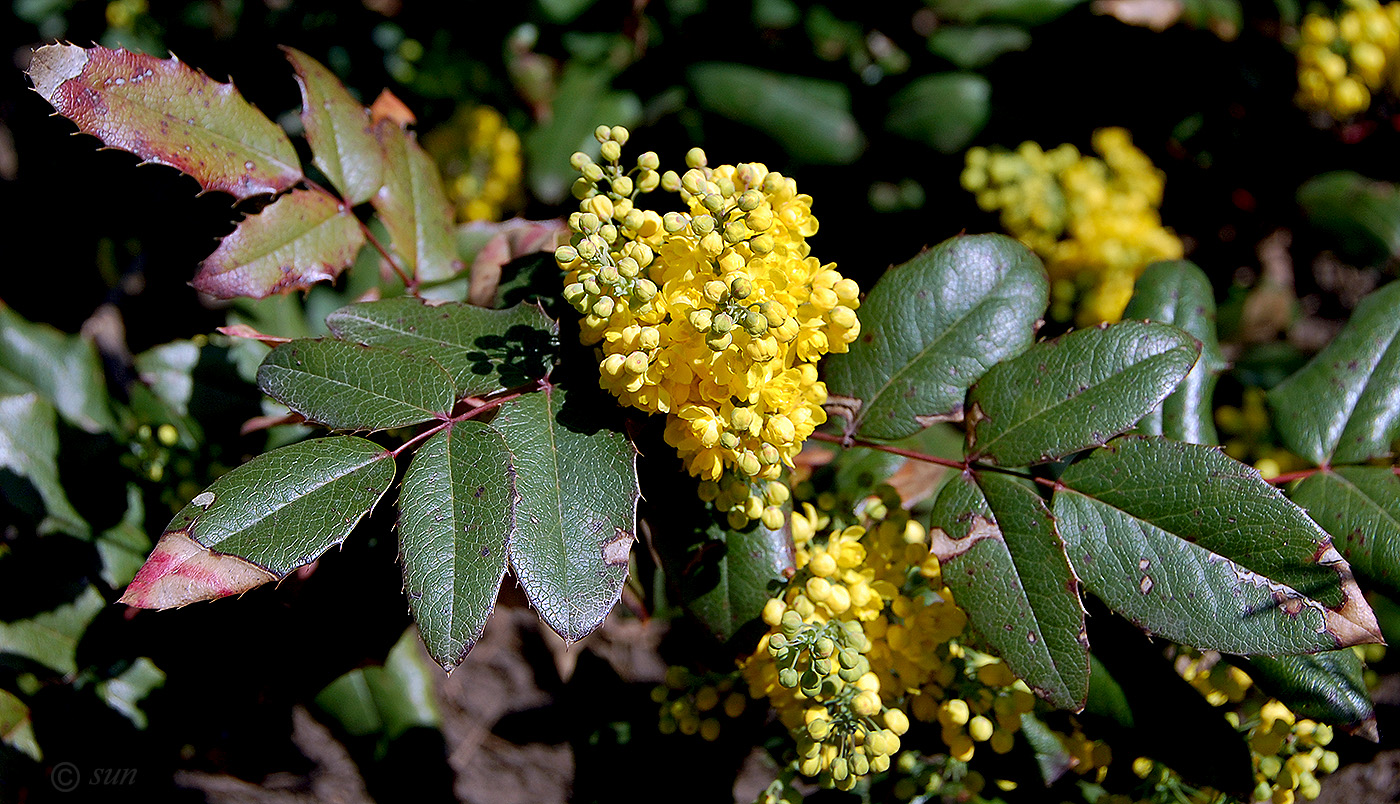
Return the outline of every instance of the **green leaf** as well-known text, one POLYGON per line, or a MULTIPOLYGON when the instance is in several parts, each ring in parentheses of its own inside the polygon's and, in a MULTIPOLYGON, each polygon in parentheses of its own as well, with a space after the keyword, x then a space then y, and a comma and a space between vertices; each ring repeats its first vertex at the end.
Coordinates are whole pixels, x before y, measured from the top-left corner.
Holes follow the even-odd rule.
POLYGON ((64 532, 85 538, 90 534, 90 527, 69 501, 59 475, 57 461, 59 442, 54 408, 34 393, 14 395, 0 395, 0 469, 8 470, 32 483, 44 503, 45 517, 38 527, 41 533, 64 532))
POLYGON ((1276 414, 1275 423, 1287 448, 1323 466, 1335 463, 1357 463, 1391 454, 1390 444, 1400 432, 1400 299, 1400 282, 1393 282, 1363 298, 1341 333, 1303 368, 1270 391, 1267 397, 1276 414))
POLYGON ((1271 696, 1283 702, 1298 717, 1346 727, 1363 734, 1376 732, 1374 705, 1363 678, 1364 665, 1354 650, 1348 648, 1300 656, 1255 656, 1240 661, 1243 668, 1261 689, 1271 696))
POLYGON ((142 54, 99 47, 85 49, 68 43, 44 46, 33 52, 29 73, 36 91, 60 113, 108 146, 131 152, 150 162, 170 166, 196 179, 203 189, 227 192, 239 199, 287 190, 303 178, 296 152, 282 129, 242 98, 233 85, 220 83, 172 58, 163 60, 142 54))
POLYGON ((887 441, 906 437, 938 421, 960 421, 967 390, 995 364, 1021 353, 1033 342, 1035 328, 1048 302, 1048 280, 1040 261, 1023 246, 1005 235, 955 236, 885 274, 859 309, 863 332, 847 353, 829 356, 826 366, 826 383, 833 398, 830 406, 847 420, 845 434, 887 441))
POLYGON ((1135 727, 1135 718, 1132 707, 1125 692, 1120 684, 1109 672, 1097 656, 1091 653, 1089 658, 1090 672, 1087 697, 1084 712, 1088 714, 1107 718, 1122 728, 1131 729, 1135 727))
POLYGON ((1335 171, 1316 176, 1304 183, 1297 192, 1297 200, 1312 224, 1326 231, 1333 239, 1336 247, 1351 256, 1379 262, 1388 257, 1400 255, 1400 189, 1393 184, 1372 180, 1351 171, 1335 171))
POLYGON ((405 426, 447 416, 456 399, 451 376, 438 364, 420 355, 341 341, 307 339, 280 344, 269 353, 258 370, 257 383, 264 392, 310 420, 337 430, 377 430, 405 426))
POLYGON ((585 11, 595 4, 596 0, 539 0, 540 7, 548 18, 553 22, 566 25, 572 22, 585 11))
POLYGON ((316 705, 336 719, 347 732, 354 736, 381 735, 388 741, 415 727, 437 728, 441 721, 435 705, 434 677, 423 660, 411 627, 392 648, 382 667, 357 668, 331 682, 315 698, 316 705))
POLYGON ((1054 731, 1031 713, 1025 713, 1020 716, 1021 730, 1033 752, 1042 778, 1047 788, 1059 779, 1078 762, 1054 731))
POLYGON ((1055 340, 1038 343, 1015 358, 994 366, 970 391, 968 422, 973 425, 968 450, 970 458, 1009 467, 1056 459, 1102 443, 1127 430, 1171 393, 1196 363, 1201 346, 1190 335, 1168 325, 1124 321, 1113 325, 1076 331, 1055 340))
POLYGON ((1176 440, 1204 444, 1219 443, 1213 420, 1213 391, 1219 375, 1228 365, 1221 352, 1216 334, 1215 317, 1216 309, 1210 281, 1200 269, 1190 261, 1159 261, 1149 266, 1137 280, 1133 295, 1122 316, 1124 320, 1149 320, 1176 326, 1191 335, 1202 344, 1201 358, 1172 394, 1138 423, 1138 431, 1148 434, 1168 436, 1176 440))
POLYGON ((119 601, 139 608, 166 608, 239 593, 283 576, 311 562, 333 546, 341 544, 357 524, 383 496, 395 477, 393 455, 375 443, 354 436, 334 436, 301 442, 260 455, 218 479, 173 517, 149 558, 119 601))
POLYGON ((995 21, 1015 23, 1027 26, 1039 25, 1057 18, 1085 0, 927 0, 928 4, 940 18, 967 23, 981 21, 995 21))
POLYGON ((102 563, 101 577, 112 588, 119 588, 128 584, 142 565, 152 545, 145 531, 145 514, 143 498, 139 486, 130 482, 127 486, 127 509, 119 523, 101 533, 94 541, 102 563))
POLYGON ((0 653, 21 656, 39 663, 63 675, 71 675, 77 672, 76 649, 89 625, 106 604, 101 595, 93 586, 86 586, 75 600, 27 619, 8 622, 0 621, 0 653))
POLYGON ((963 150, 985 126, 990 116, 991 84, 985 77, 974 73, 950 72, 921 77, 913 81, 890 100, 890 111, 885 122, 886 128, 893 133, 924 144, 941 153, 952 154, 963 150))
POLYGON ((416 452, 405 475, 399 499, 400 550, 409 605, 431 655, 447 672, 456 668, 479 639, 492 612, 507 563, 506 539, 514 523, 515 471, 502 436, 490 427, 471 420, 452 425, 430 438, 416 452))
POLYGON ((29 708, 22 700, 4 689, 0 689, 0 742, 28 755, 37 762, 43 762, 43 755, 35 737, 29 708))
POLYGON ((173 341, 152 348, 135 356, 133 362, 139 378, 157 397, 163 401, 178 415, 188 415, 188 407, 194 388, 192 374, 200 359, 201 348, 192 341, 173 341))
POLYGON ((263 298, 273 294, 305 289, 320 281, 333 280, 353 262, 365 238, 358 221, 347 205, 327 193, 317 190, 295 190, 284 195, 257 214, 245 218, 201 264, 192 284, 199 291, 221 299, 242 297, 263 298))
POLYGON ((294 68, 303 99, 301 118, 313 156, 313 162, 351 204, 359 204, 369 200, 380 188, 383 175, 383 156, 373 131, 368 109, 355 100, 332 72, 306 54, 284 45, 284 51, 294 68))
POLYGON ((636 505, 640 495, 635 463, 636 449, 621 433, 598 428, 596 413, 568 406, 564 389, 552 385, 541 392, 525 394, 501 405, 492 425, 504 436, 516 469, 516 523, 509 542, 510 566, 543 620, 567 641, 578 641, 598 627, 619 598, 627 574, 630 549, 636 538, 636 505))
POLYGON ((1295 503, 1307 510, 1309 516, 1331 535, 1334 544, 1369 588, 1376 586, 1392 596, 1400 596, 1400 480, 1390 467, 1338 467, 1332 470, 1313 474, 1295 485, 1289 495, 1295 503))
POLYGON ((48 325, 29 322, 0 302, 0 392, 23 393, 28 390, 35 390, 69 423, 91 433, 115 430, 116 424, 109 408, 102 363, 93 344, 79 336, 65 334, 48 325))
POLYGON ((372 199, 372 203, 391 239, 391 248, 398 257, 405 272, 422 282, 443 281, 462 271, 466 267, 456 255, 453 209, 447 198, 436 165, 411 134, 385 119, 374 129, 383 154, 383 183, 372 199))
POLYGON ((931 52, 948 60, 963 69, 972 70, 984 67, 1005 53, 1026 50, 1031 44, 1031 34, 1024 29, 1013 25, 982 25, 972 26, 944 25, 936 29, 928 38, 928 47, 931 52))
POLYGON ((850 164, 863 152, 866 142, 850 109, 849 89, 839 83, 800 76, 775 73, 739 63, 697 63, 688 70, 687 76, 700 106, 721 116, 760 130, 778 142, 793 159, 815 164, 850 164))
POLYGON ((932 511, 932 552, 938 557, 944 579, 976 630, 1032 690, 1058 708, 1078 710, 1084 706, 1088 690, 1090 666, 1084 616, 1076 580, 1066 559, 1064 543, 1056 531, 1054 519, 1036 490, 1023 481, 993 472, 953 478, 945 485, 932 511))
POLYGON ((545 375, 551 366, 559 326, 536 305, 521 305, 502 311, 455 303, 430 306, 408 296, 393 299, 354 304, 333 312, 325 321, 337 338, 410 354, 417 358, 434 361, 452 375, 457 397, 476 396, 516 386, 545 375))
POLYGON ((766 603, 786 580, 785 573, 793 568, 791 534, 788 525, 774 531, 758 522, 743 530, 735 530, 716 523, 710 523, 697 559, 682 570, 679 580, 681 594, 687 606, 700 622, 721 640, 727 642, 747 624, 757 619, 766 603))
POLYGON ((1145 630, 1194 647, 1244 654, 1300 654, 1382 640, 1379 630, 1347 564, 1320 528, 1253 469, 1212 448, 1145 436, 1125 436, 1067 468, 1059 480, 1053 506, 1072 566, 1084 584, 1107 604, 1145 630))
POLYGON ((167 675, 148 658, 140 656, 125 672, 97 684, 95 690, 97 696, 111 708, 124 716, 138 728, 143 730, 147 727, 148 719, 140 704, 154 689, 163 686, 167 675))
POLYGON ((642 118, 642 105, 634 93, 613 91, 611 85, 616 71, 610 66, 589 64, 573 59, 561 73, 547 120, 529 130, 524 137, 528 181, 533 194, 548 204, 557 204, 568 196, 570 186, 578 174, 570 166, 570 155, 576 151, 584 151, 597 160, 601 144, 592 135, 598 125, 633 125, 642 118))

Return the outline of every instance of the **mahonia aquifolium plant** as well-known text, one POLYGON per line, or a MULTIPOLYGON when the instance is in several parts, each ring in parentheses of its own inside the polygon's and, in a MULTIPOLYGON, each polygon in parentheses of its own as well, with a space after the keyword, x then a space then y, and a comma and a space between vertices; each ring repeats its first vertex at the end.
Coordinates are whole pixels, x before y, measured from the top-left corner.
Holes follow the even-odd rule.
POLYGON ((781 476, 814 428, 825 422, 826 387, 818 378, 816 363, 828 352, 842 353, 860 333, 858 285, 811 255, 806 239, 818 231, 809 196, 797 193, 795 181, 757 163, 709 167, 703 150, 694 147, 686 156, 687 171, 659 173, 660 161, 653 151, 641 154, 632 170, 621 167, 621 149, 629 137, 625 127, 598 127, 602 165, 579 151, 571 162, 581 174, 572 187, 581 209, 568 217, 573 243, 554 252, 565 277, 564 297, 582 316, 580 339, 597 349, 601 385, 626 406, 667 416, 665 439, 679 451, 688 471, 702 480, 698 495, 726 513, 731 527, 740 528, 756 518, 775 530, 783 525, 782 505, 790 498, 781 476), (659 188, 680 195, 686 210, 661 213, 637 205, 638 196, 659 188))
POLYGON ((1345 121, 1368 110, 1376 96, 1400 97, 1400 2, 1379 3, 1374 0, 1348 0, 1335 16, 1316 13, 1308 13, 1302 21, 1297 56, 1298 104, 1303 108, 1321 111, 1338 121, 1345 121))
POLYGON ((507 125, 501 113, 487 105, 460 109, 453 117, 424 136, 423 147, 436 159, 459 221, 499 221, 505 215, 517 211, 523 203, 523 166, 520 136, 507 125))
POLYGON ((1082 295, 1078 319, 1081 325, 1118 320, 1128 302, 1136 278, 1151 262, 1180 258, 1183 249, 1181 241, 1162 224, 1158 210, 1163 200, 1164 176, 1132 142, 1129 133, 1120 127, 1095 130, 1092 141, 1098 157, 1081 154, 1073 145, 1063 144, 1046 152, 1035 142, 1024 142, 1014 151, 976 147, 968 151, 961 185, 976 195, 979 206, 986 211, 999 210, 1003 228, 1042 257, 1053 281, 1053 313, 1058 320, 1067 320, 1076 294, 1082 295))

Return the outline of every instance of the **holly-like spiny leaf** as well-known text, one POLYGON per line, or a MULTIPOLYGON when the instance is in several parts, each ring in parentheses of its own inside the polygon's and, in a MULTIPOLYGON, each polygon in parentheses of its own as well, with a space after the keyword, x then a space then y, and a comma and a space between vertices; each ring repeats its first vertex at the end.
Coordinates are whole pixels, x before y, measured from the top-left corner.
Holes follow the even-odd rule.
POLYGON ((1355 463, 1389 455, 1391 443, 1400 432, 1400 327, 1400 282, 1393 282, 1364 298, 1340 334, 1303 368, 1270 391, 1267 397, 1276 414, 1275 422, 1286 447, 1320 465, 1355 463))
POLYGON ((997 473, 979 473, 951 479, 943 488, 931 514, 933 529, 931 550, 939 559, 943 577, 976 630, 1035 692, 1060 709, 1082 709, 1089 689, 1089 657, 1083 606, 1053 518, 1037 492, 1025 482, 997 473))
POLYGON ((404 568, 405 591, 425 645, 444 670, 450 671, 459 665, 480 637, 493 608, 507 565, 506 541, 514 523, 515 471, 503 437, 490 426, 468 420, 451 425, 419 446, 407 470, 399 498, 400 553, 404 568))
POLYGON ((119 601, 140 608, 163 609, 240 593, 283 576, 314 560, 331 547, 342 543, 356 525, 382 497, 394 479, 395 467, 392 454, 373 442, 353 436, 334 436, 301 442, 260 455, 216 480, 175 515, 144 565, 119 601))
POLYGON ((374 129, 382 152, 384 169, 382 185, 372 199, 373 205, 391 238, 391 249, 400 258, 404 271, 423 283, 447 280, 465 268, 456 253, 453 210, 446 196, 439 173, 432 159, 417 142, 415 137, 389 120, 383 120, 374 129))
POLYGON ((1009 466, 1019 466, 1059 458, 1102 443, 1127 430, 1171 393, 1196 363, 1201 345, 1189 335, 1169 325, 1135 322, 1122 323, 1075 331, 1061 338, 1036 344, 1017 357, 994 366, 969 392, 969 458, 1009 466))
POLYGON ((786 581, 785 573, 793 567, 792 539, 788 521, 786 517, 784 527, 772 530, 759 521, 741 531, 713 522, 706 531, 699 547, 699 554, 682 571, 679 578, 680 590, 688 608, 719 639, 727 642, 747 624, 757 619, 776 588, 786 581))
POLYGON ((847 420, 846 433, 877 441, 904 438, 938 421, 960 421, 967 391, 990 367, 1025 350, 1033 342, 1035 329, 1048 301, 1048 280, 1039 259, 1012 238, 994 234, 951 238, 885 274, 859 309, 863 332, 847 353, 828 357, 825 379, 832 397, 829 407, 847 420))
POLYGON ((706 62, 693 65, 686 73, 700 107, 764 132, 779 142, 793 158, 815 164, 848 164, 856 160, 865 148, 866 140, 850 110, 850 92, 844 84, 810 77, 778 73, 739 63, 706 62))
POLYGON ((514 528, 508 544, 511 568, 544 621, 567 641, 578 641, 598 627, 619 598, 627 574, 630 551, 636 539, 636 506, 640 493, 635 463, 636 449, 621 433, 599 428, 596 411, 586 412, 568 404, 564 389, 552 385, 541 392, 526 394, 501 405, 491 424, 505 439, 516 468, 517 499, 514 528))
POLYGON ((120 522, 104 531, 94 541, 102 563, 101 577, 111 588, 119 588, 128 584, 139 570, 153 545, 145 530, 145 510, 141 489, 137 484, 129 483, 127 487, 127 509, 120 522))
POLYGON ((1290 492, 1290 499, 1308 511, 1309 516, 1331 535, 1334 544, 1369 588, 1376 587, 1394 596, 1400 594, 1400 480, 1391 467, 1368 467, 1346 466, 1316 473, 1299 482, 1290 492))
POLYGON ((1346 727, 1349 732, 1376 741, 1378 736, 1373 703, 1363 677, 1364 664, 1354 650, 1349 648, 1297 656, 1255 656, 1237 661, 1261 689, 1284 703, 1298 717, 1346 727))
POLYGON ((1210 282, 1200 268, 1187 260, 1155 262, 1144 271, 1135 284, 1133 296, 1123 314, 1124 320, 1149 320, 1176 326, 1194 337, 1202 346, 1200 357, 1188 375, 1166 399, 1138 423, 1138 431, 1153 435, 1165 435, 1176 440, 1202 444, 1217 444, 1218 439, 1213 420, 1213 391, 1219 375, 1227 366, 1217 339, 1215 321, 1216 307, 1210 282))
POLYGON ((89 625, 106 604, 96 587, 88 586, 74 600, 28 619, 5 622, 0 620, 0 653, 21 656, 39 663, 62 675, 77 673, 76 650, 89 625))
POLYGON ((289 47, 282 47, 295 70, 303 101, 301 117, 315 166, 320 169, 349 203, 358 204, 369 200, 381 187, 385 160, 372 128, 369 110, 354 99, 332 72, 306 54, 289 47))
POLYGON ((95 687, 95 694, 111 708, 124 716, 139 729, 146 729, 149 720, 139 704, 153 691, 164 684, 167 675, 151 660, 143 655, 121 674, 98 683, 95 687))
POLYGON ((256 298, 308 288, 317 282, 335 279, 353 260, 366 239, 358 221, 345 203, 320 190, 296 190, 281 197, 257 214, 245 218, 202 264, 192 283, 197 290, 220 299, 243 297, 256 298))
POLYGON ((55 408, 65 421, 90 433, 115 430, 116 424, 109 408, 102 365, 94 344, 79 336, 66 334, 48 325, 29 322, 0 301, 0 393, 21 394, 32 390, 55 408))
POLYGON ((44 517, 39 526, 40 533, 59 531, 82 537, 90 535, 90 526, 73 507, 66 494, 58 473, 57 456, 59 445, 54 409, 34 392, 11 395, 0 395, 0 470, 7 470, 28 481, 38 493, 44 507, 44 517))
POLYGON ((336 719, 347 732, 355 736, 381 735, 384 741, 392 740, 414 727, 438 728, 442 722, 434 701, 434 674, 422 657, 413 628, 409 628, 391 649, 382 666, 369 666, 354 669, 327 685, 315 698, 316 705, 336 719))
POLYGON ((448 415, 456 399, 451 376, 436 363, 421 356, 385 348, 328 339, 300 339, 276 346, 264 359, 257 376, 259 388, 308 420, 341 430, 377 430, 411 425, 448 415))
POLYGON ((1302 654, 1382 640, 1373 612, 1362 596, 1349 566, 1319 527, 1253 469, 1212 448, 1145 436, 1125 436, 1067 468, 1059 480, 1053 506, 1074 572, 1095 595, 1143 629, 1194 647, 1243 654, 1302 654))
POLYGON ((172 58, 163 60, 142 54, 99 47, 87 49, 63 43, 41 47, 33 52, 29 72, 35 90, 59 112, 108 146, 131 152, 150 162, 170 166, 196 179, 203 189, 227 192, 239 199, 287 190, 303 178, 294 148, 282 129, 242 98, 233 85, 220 83, 172 58))
POLYGON ((450 302, 433 306, 407 296, 393 299, 359 303, 342 308, 326 318, 327 325, 338 338, 415 355, 435 362, 451 373, 458 397, 475 396, 525 383, 548 373, 558 331, 558 323, 548 318, 538 306, 522 305, 505 310, 494 310, 450 302))
POLYGON ((43 755, 35 737, 29 708, 22 700, 4 689, 0 689, 0 742, 28 755, 37 762, 42 761, 43 755))

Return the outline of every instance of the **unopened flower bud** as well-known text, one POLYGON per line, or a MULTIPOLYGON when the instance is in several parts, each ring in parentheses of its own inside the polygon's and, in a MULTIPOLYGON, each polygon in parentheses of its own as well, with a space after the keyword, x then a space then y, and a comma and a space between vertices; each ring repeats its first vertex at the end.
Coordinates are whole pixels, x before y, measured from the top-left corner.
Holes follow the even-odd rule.
POLYGON ((677 233, 683 230, 687 227, 686 219, 680 213, 672 211, 665 214, 662 219, 663 227, 665 231, 671 234, 677 233))
POLYGON ((631 194, 634 188, 632 179, 627 176, 618 176, 611 180, 610 185, 613 192, 622 196, 627 196, 631 194))
POLYGON ((658 290, 657 286, 649 279, 642 278, 637 280, 632 295, 641 302, 647 302, 656 297, 658 290))
POLYGON ((576 248, 568 245, 558 247, 555 251, 555 256, 556 262, 562 265, 567 265, 572 263, 579 258, 579 254, 576 248))
POLYGON ((669 170, 662 174, 660 182, 662 189, 668 192, 678 192, 682 187, 682 183, 679 174, 672 170, 669 170))
POLYGON ((587 165, 593 163, 591 158, 586 152, 578 151, 572 154, 570 158, 570 164, 572 169, 576 171, 581 171, 587 165))
POLYGON ((691 168, 699 168, 707 165, 706 155, 702 149, 698 147, 693 147, 687 153, 685 159, 687 166, 691 168))
POLYGON ((703 285, 702 293, 705 299, 713 303, 719 303, 725 296, 728 291, 728 287, 722 281, 716 280, 710 280, 703 285))
POLYGON ((625 145, 630 137, 630 132, 626 127, 619 125, 611 126, 610 133, 611 139, 621 145, 625 145))
POLYGON ((581 173, 584 179, 591 183, 599 182, 603 177, 604 173, 603 168, 595 163, 590 163, 582 167, 581 173))
POLYGON ((621 145, 614 141, 610 140, 601 144, 600 149, 601 158, 609 162, 617 162, 621 155, 621 145))
POLYGON ((691 325, 699 332, 708 332, 711 328, 713 321, 713 313, 706 309, 698 309, 692 311, 689 315, 688 319, 691 325))
POLYGON ((592 310, 593 314, 603 319, 610 318, 615 308, 615 303, 613 298, 609 296, 604 296, 594 303, 592 310))
POLYGON ((581 201, 590 197, 597 192, 592 183, 585 178, 581 177, 573 182, 571 186, 571 195, 576 199, 581 201))
POLYGON ((691 227, 696 235, 703 236, 709 234, 714 230, 716 222, 712 216, 703 214, 694 217, 691 222, 691 227))

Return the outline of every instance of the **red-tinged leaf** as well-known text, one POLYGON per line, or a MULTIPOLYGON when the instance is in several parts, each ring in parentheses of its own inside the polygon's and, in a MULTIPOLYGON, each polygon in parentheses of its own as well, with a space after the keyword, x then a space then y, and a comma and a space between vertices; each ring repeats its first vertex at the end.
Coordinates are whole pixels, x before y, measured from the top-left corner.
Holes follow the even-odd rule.
POLYGON ((465 268, 456 252, 453 210, 446 197, 438 171, 432 159, 418 144, 412 134, 386 120, 379 123, 375 130, 384 154, 384 182, 372 201, 385 227, 390 233, 393 249, 402 262, 405 271, 414 274, 419 281, 431 282, 449 279, 465 268))
POLYGON ((304 178, 294 148, 282 129, 246 101, 232 84, 220 83, 174 59, 164 60, 141 54, 98 47, 86 49, 70 44, 55 44, 34 51, 29 71, 35 90, 61 114, 109 146, 137 154, 148 162, 170 166, 196 179, 204 190, 220 190, 241 199, 256 195, 285 191, 304 178))
POLYGON ((192 283, 197 290, 221 299, 241 297, 258 298, 305 288, 323 280, 332 280, 353 261, 364 241, 364 235, 357 220, 346 204, 320 190, 296 190, 280 198, 257 215, 246 217, 238 226, 202 264, 192 283))
POLYGON ((382 90, 370 107, 371 119, 372 124, 377 125, 380 121, 387 120, 400 127, 405 127, 416 123, 416 117, 409 107, 387 88, 382 90))
POLYGON ((217 331, 231 337, 256 340, 267 345, 274 346, 278 344, 289 342, 291 339, 263 333, 250 325, 242 323, 218 327, 217 331))
POLYGON ((329 70, 306 54, 291 48, 283 48, 294 67, 303 98, 302 120, 313 155, 313 162, 331 181, 347 201, 357 205, 369 200, 381 186, 383 158, 373 131, 369 110, 357 102, 329 70))
POLYGON ((547 251, 552 253, 555 248, 568 242, 569 230, 562 220, 554 219, 534 221, 521 218, 513 218, 502 222, 475 221, 459 227, 457 234, 460 254, 469 255, 475 250, 470 269, 470 287, 468 299, 475 306, 493 307, 503 266, 519 258, 535 253, 547 251))
POLYGON ((162 609, 183 606, 193 602, 239 594, 276 579, 275 574, 237 557, 216 553, 196 542, 183 532, 170 532, 161 537, 153 551, 118 601, 137 608, 162 609))

